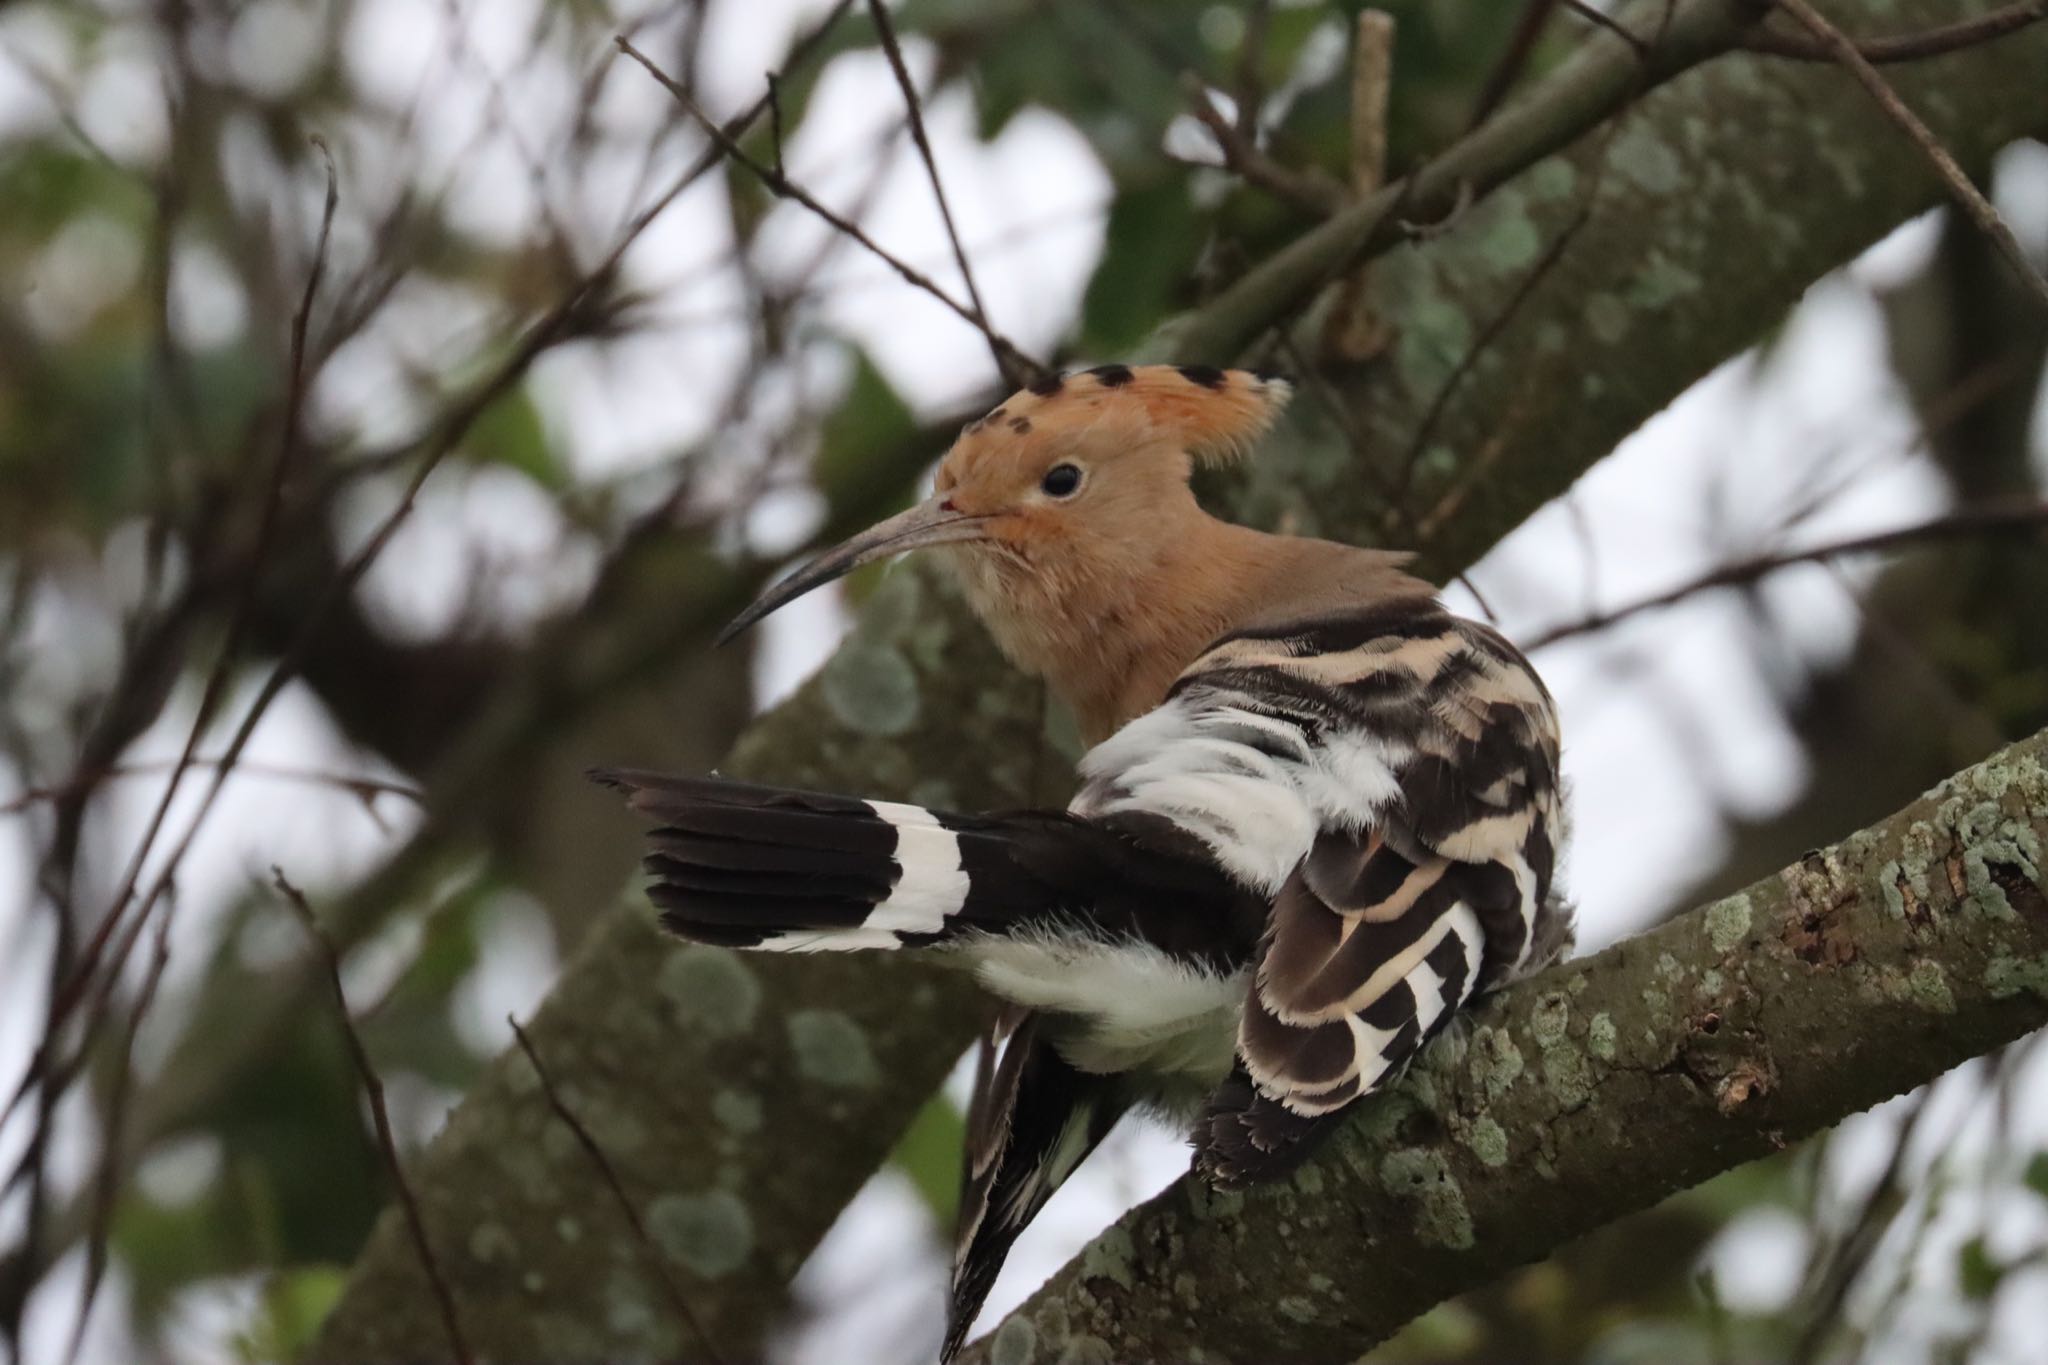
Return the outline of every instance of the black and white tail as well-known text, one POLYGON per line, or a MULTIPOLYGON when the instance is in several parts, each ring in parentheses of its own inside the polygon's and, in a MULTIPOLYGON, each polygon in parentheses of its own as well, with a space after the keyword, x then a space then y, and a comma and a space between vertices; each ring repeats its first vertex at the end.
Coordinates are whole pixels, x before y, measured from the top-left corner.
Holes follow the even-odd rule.
MULTIPOLYGON (((1171 942, 1189 935, 1188 903, 1239 897, 1208 860, 1148 844, 1124 828, 1051 810, 965 816, 906 804, 768 787, 718 778, 601 768, 591 778, 626 793, 631 806, 655 822, 644 866, 654 879, 649 893, 669 931, 693 941, 765 951, 827 951, 937 946, 976 936, 1003 937, 1039 928, 1100 938, 1171 942)), ((1189 942, 1191 952, 1213 945, 1189 942)))

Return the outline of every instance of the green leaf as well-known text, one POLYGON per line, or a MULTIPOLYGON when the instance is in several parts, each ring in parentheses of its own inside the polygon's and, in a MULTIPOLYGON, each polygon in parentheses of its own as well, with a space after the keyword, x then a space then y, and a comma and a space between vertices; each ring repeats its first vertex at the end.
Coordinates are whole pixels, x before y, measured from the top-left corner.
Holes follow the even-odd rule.
POLYGON ((2007 1268, 1991 1257, 1982 1237, 1975 1237, 1964 1243, 1958 1254, 1958 1277, 1963 1292, 1969 1299, 1984 1300, 1990 1298, 1997 1290, 2007 1268))
POLYGON ((546 491, 562 491, 570 480, 550 445, 540 412, 524 389, 518 389, 497 400, 478 417, 465 444, 472 458, 480 462, 502 464, 525 474, 546 491))
POLYGON ((347 1278, 346 1266, 319 1264, 280 1273, 267 1282, 255 1319, 235 1342, 238 1357, 246 1362, 289 1362, 297 1359, 312 1341, 318 1327, 340 1297, 347 1278))
POLYGON ((136 227, 148 222, 155 207, 145 182, 87 154, 47 141, 31 141, 0 152, 0 203, 7 204, 7 213, 0 216, 0 241, 18 234, 32 241, 41 240, 78 215, 98 210, 136 227))
POLYGON ((915 1116, 889 1161, 912 1180, 941 1228, 950 1230, 957 1216, 965 1135, 965 1117, 945 1094, 935 1094, 915 1116))
POLYGON ((2026 1186, 2044 1197, 2048 1197, 2048 1150, 2034 1154, 2028 1164, 2022 1177, 2026 1186))
POLYGON ((110 1245, 128 1278, 135 1316, 146 1323, 163 1310, 173 1294, 197 1280, 230 1273, 260 1259, 260 1252, 240 1224, 223 1216, 227 1205, 218 1184, 191 1204, 165 1205, 135 1194, 120 1201, 110 1235, 110 1245))

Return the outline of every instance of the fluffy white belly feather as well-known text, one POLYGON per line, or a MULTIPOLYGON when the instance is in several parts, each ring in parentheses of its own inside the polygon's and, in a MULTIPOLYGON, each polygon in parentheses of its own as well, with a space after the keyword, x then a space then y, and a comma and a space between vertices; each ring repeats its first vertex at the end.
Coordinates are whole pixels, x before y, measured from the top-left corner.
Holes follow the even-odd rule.
POLYGON ((1136 1070, 1186 1074, 1212 1084, 1229 1072, 1247 983, 1246 972, 1219 976, 1177 960, 1149 944, 1109 944, 1078 937, 1035 935, 1027 937, 983 938, 962 946, 982 986, 1005 1000, 1076 1020, 1076 1027, 1057 1031, 1054 1041, 1069 1063, 1087 1072, 1108 1073, 1136 1070))

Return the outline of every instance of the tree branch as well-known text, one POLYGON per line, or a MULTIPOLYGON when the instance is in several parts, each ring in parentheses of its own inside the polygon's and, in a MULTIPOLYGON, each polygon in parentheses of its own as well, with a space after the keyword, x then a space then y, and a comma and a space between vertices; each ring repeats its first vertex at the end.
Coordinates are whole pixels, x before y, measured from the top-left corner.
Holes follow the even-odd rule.
POLYGON ((1959 207, 1993 243, 2018 278, 2043 307, 2048 307, 2048 280, 2034 267, 2010 229, 1984 194, 1976 188, 1944 145, 1855 44, 1805 0, 1775 0, 1778 5, 1792 14, 1865 88, 1877 104, 1926 157, 1959 207))
POLYGON ((1195 314, 1176 321, 1160 340, 1176 354, 1211 358, 1235 356, 1368 252, 1384 249, 1405 235, 1404 222, 1436 220, 1577 139, 1653 87, 1729 50, 1757 16, 1758 0, 1680 0, 1674 7, 1659 3, 1632 8, 1638 45, 1599 37, 1508 114, 1491 119, 1407 177, 1346 208, 1266 261, 1195 314))
POLYGON ((1435 1044, 1396 1089, 1370 1099, 1325 1151, 1288 1182, 1225 1196, 1187 1179, 1119 1221, 963 1359, 1187 1359, 1240 1361, 1352 1359, 1434 1304, 1549 1253, 1566 1241, 1907 1090, 2048 1023, 2048 731, 1969 768, 1895 815, 1732 896, 1505 990, 1477 1013, 1468 1031, 1435 1044))
POLYGON ((689 1325, 712 1365, 725 1365, 725 1361, 662 1256, 615 1167, 595 1136, 561 1097, 532 1042, 515 1017, 508 1018, 517 1047, 526 1056, 550 1108, 573 1135, 577 1143, 605 1184, 643 1255, 643 1261, 655 1275, 678 1318, 689 1325))
MULTIPOLYGON (((1855 51, 1867 61, 1878 65, 1930 59, 2000 38, 2048 18, 2048 0, 2021 0, 1977 17, 1900 35, 1852 40, 1855 51)), ((1839 50, 1814 36, 1784 33, 1760 25, 1740 42, 1743 51, 1813 63, 1838 63, 1839 50)))
POLYGON ((1523 641, 1523 649, 1531 652, 1564 639, 1601 630, 1639 614, 1672 605, 1717 588, 1749 585, 1788 567, 1942 541, 1985 538, 1997 535, 2040 536, 2048 527, 2048 503, 1966 509, 1916 525, 1849 538, 1807 548, 1755 555, 1717 568, 1676 587, 1547 631, 1523 641))

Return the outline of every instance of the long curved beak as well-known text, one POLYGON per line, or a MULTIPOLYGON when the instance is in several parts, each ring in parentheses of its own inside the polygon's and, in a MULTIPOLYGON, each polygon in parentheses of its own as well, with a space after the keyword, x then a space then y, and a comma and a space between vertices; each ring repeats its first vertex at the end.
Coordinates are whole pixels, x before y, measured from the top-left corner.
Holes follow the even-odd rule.
POLYGON ((935 496, 856 535, 820 555, 800 569, 769 587, 715 637, 720 646, 782 606, 877 559, 918 548, 983 539, 986 517, 957 512, 944 497, 935 496))

